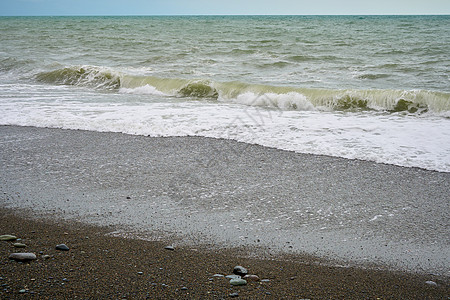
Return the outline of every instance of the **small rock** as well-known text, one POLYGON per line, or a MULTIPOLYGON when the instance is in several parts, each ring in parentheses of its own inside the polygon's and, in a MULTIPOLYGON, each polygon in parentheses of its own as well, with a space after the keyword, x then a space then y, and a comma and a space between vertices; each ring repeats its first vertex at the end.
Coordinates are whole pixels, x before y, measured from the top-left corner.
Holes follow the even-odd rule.
POLYGON ((58 250, 65 251, 69 251, 69 247, 67 245, 63 244, 58 244, 60 245, 56 245, 55 249, 58 250))
POLYGON ((270 280, 268 279, 262 279, 261 282, 270 282, 270 280))
POLYGON ((239 297, 239 295, 236 291, 235 293, 229 294, 229 297, 233 298, 238 297, 239 297))
POLYGON ((17 237, 12 235, 0 235, 0 241, 8 241, 17 240, 17 237))
POLYGON ((213 277, 226 277, 224 275, 220 274, 214 274, 213 277))
POLYGON ((242 277, 239 275, 228 275, 226 276, 225 277, 225 278, 230 279, 239 279, 242 277))
POLYGON ((427 285, 434 286, 438 286, 438 284, 436 282, 432 281, 427 281, 425 282, 427 285))
POLYGON ((137 272, 138 275, 143 275, 143 272, 137 272))
POLYGON ((182 287, 181 290, 184 290, 182 291, 187 290, 189 289, 186 287, 182 287))
POLYGON ((9 259, 11 259, 20 262, 25 262, 35 260, 37 259, 36 255, 33 253, 13 253, 9 255, 9 259))
POLYGON ((243 279, 240 278, 230 279, 230 284, 234 286, 239 286, 246 285, 247 283, 247 281, 243 279))
POLYGON ((242 278, 248 281, 255 281, 255 282, 260 280, 260 278, 256 275, 246 275, 242 278))
POLYGON ((21 243, 15 243, 12 245, 16 248, 24 248, 27 246, 25 244, 21 243))
POLYGON ((176 249, 172 246, 167 246, 163 249, 174 251, 176 249))
POLYGON ((241 266, 235 266, 233 270, 233 273, 237 275, 244 276, 248 274, 248 273, 247 269, 241 266))
POLYGON ((42 258, 44 259, 48 259, 52 256, 48 255, 43 255, 42 258))
POLYGON ((21 289, 20 291, 19 289, 19 293, 26 293, 26 290, 25 289, 21 289))

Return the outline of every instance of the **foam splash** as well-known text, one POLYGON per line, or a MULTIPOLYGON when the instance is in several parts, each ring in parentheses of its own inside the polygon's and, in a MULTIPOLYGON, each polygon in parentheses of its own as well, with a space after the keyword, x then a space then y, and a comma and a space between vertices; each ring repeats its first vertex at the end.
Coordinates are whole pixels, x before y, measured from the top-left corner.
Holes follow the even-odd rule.
POLYGON ((133 89, 129 88, 120 88, 119 91, 120 93, 131 94, 150 95, 155 95, 168 96, 162 92, 157 90, 156 88, 147 84, 147 85, 139 87, 133 89))
POLYGON ((238 95, 235 99, 230 99, 222 98, 218 99, 224 102, 231 101, 237 103, 251 106, 255 106, 276 108, 284 110, 297 110, 312 111, 316 109, 312 103, 303 95, 299 93, 294 92, 290 92, 285 94, 266 93, 259 95, 252 92, 247 92, 238 95))

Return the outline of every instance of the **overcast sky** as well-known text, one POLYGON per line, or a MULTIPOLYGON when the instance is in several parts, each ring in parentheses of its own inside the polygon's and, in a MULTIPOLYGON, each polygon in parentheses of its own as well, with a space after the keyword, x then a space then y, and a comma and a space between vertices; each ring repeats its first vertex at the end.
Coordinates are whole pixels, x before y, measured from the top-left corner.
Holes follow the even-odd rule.
POLYGON ((221 1, 209 0, 0 0, 0 15, 187 15, 199 15, 210 14, 214 15, 245 14, 253 15, 258 14, 319 15, 336 14, 340 15, 377 14, 450 14, 450 0, 225 0, 221 1))

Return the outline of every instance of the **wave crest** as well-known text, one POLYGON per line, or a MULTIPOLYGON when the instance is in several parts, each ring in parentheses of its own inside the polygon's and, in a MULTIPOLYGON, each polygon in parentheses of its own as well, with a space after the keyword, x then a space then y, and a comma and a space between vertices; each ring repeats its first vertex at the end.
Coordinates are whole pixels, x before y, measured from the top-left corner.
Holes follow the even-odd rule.
POLYGON ((236 81, 232 82, 218 82, 207 79, 164 78, 152 76, 136 76, 101 67, 87 66, 80 67, 68 67, 38 74, 37 80, 53 84, 62 84, 92 87, 98 89, 118 90, 125 93, 148 94, 156 94, 177 97, 210 99, 222 102, 238 103, 245 105, 279 108, 285 110, 331 110, 352 111, 369 110, 389 112, 401 112, 418 114, 426 112, 431 112, 446 115, 450 112, 450 93, 421 90, 351 90, 318 89, 251 84, 236 81))

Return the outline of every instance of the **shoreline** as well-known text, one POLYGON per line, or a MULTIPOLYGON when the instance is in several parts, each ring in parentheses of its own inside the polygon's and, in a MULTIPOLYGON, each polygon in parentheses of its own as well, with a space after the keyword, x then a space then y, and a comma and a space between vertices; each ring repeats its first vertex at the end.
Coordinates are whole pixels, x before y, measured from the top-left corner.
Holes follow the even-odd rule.
POLYGON ((55 220, 30 218, 0 207, 0 234, 15 234, 26 247, 21 249, 13 248, 12 242, 0 241, 0 285, 0 296, 5 299, 14 299, 26 296, 35 299, 99 298, 122 299, 226 299, 236 297, 247 299, 376 299, 446 299, 450 293, 450 285, 447 279, 431 275, 423 275, 394 271, 368 270, 355 267, 346 268, 320 265, 303 256, 291 257, 280 256, 269 259, 250 258, 241 255, 240 249, 225 249, 213 251, 199 247, 175 247, 173 251, 165 249, 168 242, 121 238, 108 235, 112 228, 55 220), (246 286, 232 287, 228 280, 214 275, 229 275, 235 265, 241 265, 264 281, 250 282, 246 286), (20 263, 8 260, 8 255, 14 252, 31 252, 37 254, 37 260, 29 263, 20 263), (71 249, 67 251, 55 251, 55 245, 64 243, 71 249))
POLYGON ((434 274, 442 278, 448 278, 448 241, 445 223, 448 210, 449 174, 415 168, 407 168, 348 159, 297 153, 232 141, 197 137, 155 138, 122 134, 28 127, 0 126, 2 158, 0 164, 3 168, 1 205, 11 209, 32 211, 33 216, 48 215, 62 219, 121 229, 115 234, 147 239, 170 234, 177 237, 176 247, 189 247, 193 244, 214 245, 215 249, 244 248, 261 257, 270 256, 308 255, 336 260, 338 265, 381 268, 392 270, 434 274))

